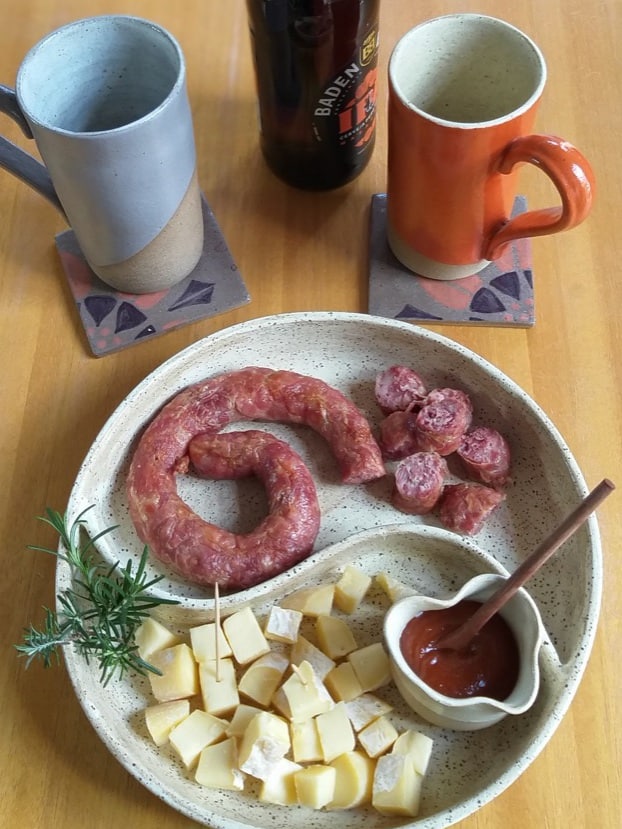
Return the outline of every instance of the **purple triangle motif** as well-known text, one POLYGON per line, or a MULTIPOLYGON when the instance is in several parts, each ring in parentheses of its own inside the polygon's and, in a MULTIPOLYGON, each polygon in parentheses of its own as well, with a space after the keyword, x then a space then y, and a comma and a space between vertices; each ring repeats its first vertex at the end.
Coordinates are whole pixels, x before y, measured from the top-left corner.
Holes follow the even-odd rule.
POLYGON ((520 300, 521 294, 520 280, 517 272, 513 271, 504 273, 494 278, 490 281, 490 285, 505 294, 517 300, 520 300))
POLYGON ((147 318, 141 311, 129 302, 125 301, 119 305, 117 312, 117 317, 115 333, 117 333, 131 329, 144 322, 147 318))
POLYGON ((487 288, 480 288, 474 295, 470 305, 470 310, 475 312, 484 313, 492 313, 505 311, 505 307, 494 293, 487 288))
POLYGON ((84 298, 84 304, 89 314, 98 327, 108 314, 113 310, 117 303, 117 301, 114 297, 105 295, 91 295, 84 298))
POLYGON ((173 311, 193 305, 208 304, 211 302, 215 285, 212 283, 203 282, 196 280, 192 280, 183 293, 174 304, 169 307, 167 311, 173 311))
POLYGON ((142 337, 151 335, 157 332, 155 328, 152 324, 149 324, 137 334, 135 338, 136 340, 142 337))
POLYGON ((417 318, 435 320, 441 320, 442 318, 431 313, 417 308, 410 304, 406 304, 401 311, 396 314, 396 319, 402 319, 417 318))

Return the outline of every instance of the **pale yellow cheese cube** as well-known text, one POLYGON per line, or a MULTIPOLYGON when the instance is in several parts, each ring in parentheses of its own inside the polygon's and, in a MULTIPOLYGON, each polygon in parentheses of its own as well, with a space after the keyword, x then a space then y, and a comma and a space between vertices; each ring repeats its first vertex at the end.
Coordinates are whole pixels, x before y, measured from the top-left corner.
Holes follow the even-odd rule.
POLYGON ((270 712, 262 711, 251 720, 240 742, 238 759, 240 769, 245 772, 262 780, 267 778, 276 762, 282 758, 291 748, 289 729, 287 722, 280 717, 270 712))
POLYGON ((358 739, 361 745, 369 757, 376 758, 389 750, 396 740, 398 736, 398 732, 387 717, 381 716, 363 729, 358 734, 358 739))
POLYGON ((188 699, 176 699, 151 706, 145 709, 145 723, 150 735, 157 746, 162 746, 168 741, 171 730, 190 714, 190 704, 188 699))
POLYGON ((332 766, 313 764, 302 769, 294 774, 294 779, 298 803, 311 809, 321 809, 333 800, 335 791, 336 771, 332 766))
POLYGON ((301 663, 281 687, 286 699, 292 721, 299 722, 329 710, 334 703, 323 683, 319 679, 307 661, 301 663))
POLYGON ((289 666, 289 660, 282 654, 275 652, 271 652, 260 657, 249 666, 241 678, 238 687, 239 693, 264 707, 268 706, 285 672, 289 666))
POLYGON ((366 693, 350 701, 346 701, 345 705, 348 715, 353 727, 356 732, 360 731, 380 716, 391 712, 392 708, 390 704, 371 693, 366 693))
POLYGON ((372 786, 375 764, 367 755, 362 752, 355 750, 346 752, 333 760, 330 764, 336 771, 336 776, 334 796, 327 806, 328 809, 347 809, 363 805, 371 801, 372 786))
POLYGON ((306 616, 315 617, 322 615, 327 615, 331 613, 335 587, 331 584, 326 584, 313 587, 303 588, 292 593, 286 597, 279 603, 282 608, 297 610, 306 616))
POLYGON ((361 602, 368 590, 371 584, 371 577, 351 565, 346 565, 342 574, 335 586, 334 603, 336 607, 344 613, 351 614, 357 610, 361 602))
POLYGON ((236 708, 240 701, 237 685, 235 669, 232 659, 228 658, 199 664, 199 676, 202 699, 205 710, 215 715, 225 714, 236 708))
POLYGON ((422 776, 426 773, 431 755, 434 740, 420 732, 412 730, 408 730, 399 735, 392 748, 393 753, 403 754, 409 757, 413 764, 416 771, 422 776))
POLYGON ((336 660, 355 650, 357 646, 356 640, 348 625, 344 620, 334 616, 326 615, 319 615, 316 620, 315 627, 318 643, 322 651, 333 660, 336 660))
POLYGON ((289 644, 296 642, 303 615, 300 611, 292 609, 279 607, 278 605, 273 605, 270 609, 267 619, 264 626, 264 634, 268 640, 272 640, 289 644))
MULTIPOLYGON (((217 655, 216 650, 217 632, 217 627, 215 623, 208 623, 191 628, 189 632, 191 646, 197 662, 204 662, 216 660, 217 655)), ((225 658, 231 656, 232 652, 228 642, 222 630, 222 627, 218 627, 218 658, 225 658)))
POLYGON ((334 669, 336 662, 327 656, 318 648, 302 635, 299 635, 298 639, 291 649, 290 656, 290 660, 292 664, 298 666, 304 661, 310 663, 319 679, 323 680, 330 670, 334 669))
POLYGON ((156 652, 173 646, 180 643, 180 638, 159 622, 151 617, 147 617, 136 630, 134 636, 135 641, 140 658, 150 663, 152 655, 156 652))
POLYGON ((372 691, 391 682, 390 662, 382 643, 378 642, 352 652, 347 657, 353 668, 364 692, 372 691))
POLYGON ((355 748, 355 737, 343 702, 339 702, 328 711, 317 716, 316 723, 323 756, 324 762, 329 763, 338 756, 355 748))
POLYGON ((234 738, 227 738, 221 742, 208 746, 201 751, 195 775, 196 781, 205 787, 228 790, 241 791, 244 787, 244 776, 237 766, 237 753, 236 742, 234 738))
POLYGON ((418 814, 420 806, 422 783, 423 777, 416 772, 412 763, 407 756, 403 755, 390 753, 379 757, 376 763, 372 791, 372 803, 375 809, 384 815, 414 817, 418 814))
POLYGON ((171 731, 169 738, 170 743, 186 767, 191 768, 195 765, 202 750, 207 746, 218 741, 225 736, 227 722, 200 709, 196 709, 171 731))
POLYGON ((236 661, 242 665, 248 664, 269 651, 270 647, 251 608, 247 607, 227 617, 223 623, 223 630, 228 641, 236 661))
POLYGON ((415 595, 417 591, 413 588, 396 579, 384 572, 375 575, 375 582, 385 593, 392 603, 407 596, 415 595))
POLYGON ((297 797, 294 778, 294 774, 302 769, 301 765, 286 758, 282 758, 272 766, 270 775, 261 782, 257 798, 262 802, 280 805, 296 805, 297 797))
POLYGON ((271 701, 271 706, 274 710, 288 719, 291 720, 291 711, 287 697, 281 685, 275 692, 271 701))
POLYGON ((149 676, 152 692, 156 700, 160 702, 194 696, 199 690, 197 664, 191 649, 187 644, 182 643, 156 652, 151 656, 151 664, 160 671, 162 675, 158 675, 150 672, 149 676))
POLYGON ((323 760, 323 754, 318 732, 315 717, 298 722, 292 722, 290 725, 292 752, 294 759, 297 763, 302 763, 317 762, 323 760))
POLYGON ((256 714, 261 712, 262 708, 242 703, 237 706, 226 731, 227 736, 237 737, 241 737, 244 733, 250 721, 256 714))
POLYGON ((326 686, 333 698, 338 701, 350 701, 363 693, 363 690, 351 664, 347 661, 339 664, 331 671, 327 674, 324 680, 326 686))

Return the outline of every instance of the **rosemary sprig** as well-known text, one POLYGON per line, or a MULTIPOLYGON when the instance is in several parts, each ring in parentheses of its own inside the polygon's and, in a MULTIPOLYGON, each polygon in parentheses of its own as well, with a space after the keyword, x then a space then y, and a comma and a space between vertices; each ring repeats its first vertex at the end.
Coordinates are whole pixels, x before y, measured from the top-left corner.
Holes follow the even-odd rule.
POLYGON ((23 644, 15 645, 16 650, 27 658, 26 667, 35 659, 40 659, 46 668, 59 661, 59 652, 64 647, 72 645, 85 659, 96 658, 101 672, 100 679, 104 687, 116 673, 121 677, 130 669, 144 675, 149 672, 160 673, 156 668, 140 658, 134 639, 135 631, 152 609, 161 604, 178 604, 176 600, 156 599, 149 595, 149 590, 164 577, 159 576, 148 581, 146 571, 148 548, 144 548, 135 572, 130 561, 122 569, 117 561, 112 567, 94 563, 95 542, 116 527, 110 527, 82 543, 81 530, 88 507, 68 527, 67 516, 48 508, 45 516, 38 517, 57 532, 63 544, 64 551, 29 545, 28 549, 45 552, 67 562, 73 573, 73 585, 57 595, 59 611, 55 612, 44 606, 45 620, 40 630, 31 625, 24 629, 23 644))

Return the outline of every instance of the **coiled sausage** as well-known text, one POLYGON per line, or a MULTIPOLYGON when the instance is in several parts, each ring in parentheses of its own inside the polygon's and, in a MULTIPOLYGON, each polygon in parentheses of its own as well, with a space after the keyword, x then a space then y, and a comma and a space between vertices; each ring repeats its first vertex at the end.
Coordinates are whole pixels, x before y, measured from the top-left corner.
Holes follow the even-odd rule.
MULTIPOLYGON (((150 423, 140 439, 131 461, 127 481, 127 492, 131 518, 141 540, 148 545, 153 555, 193 582, 201 584, 212 584, 218 581, 221 587, 234 588, 249 587, 275 574, 270 562, 260 562, 250 570, 246 561, 232 550, 228 568, 215 568, 213 550, 202 542, 202 520, 181 499, 176 490, 176 474, 188 466, 188 447, 192 439, 203 433, 214 434, 233 421, 246 420, 281 421, 308 425, 327 440, 338 462, 344 483, 360 483, 382 477, 385 472, 379 448, 363 415, 342 393, 320 380, 293 372, 254 367, 219 375, 189 386, 173 398, 150 423)), ((280 567, 285 569, 295 563, 294 555, 280 556, 280 567)), ((288 541, 285 532, 275 534, 276 541, 287 551, 288 541)))

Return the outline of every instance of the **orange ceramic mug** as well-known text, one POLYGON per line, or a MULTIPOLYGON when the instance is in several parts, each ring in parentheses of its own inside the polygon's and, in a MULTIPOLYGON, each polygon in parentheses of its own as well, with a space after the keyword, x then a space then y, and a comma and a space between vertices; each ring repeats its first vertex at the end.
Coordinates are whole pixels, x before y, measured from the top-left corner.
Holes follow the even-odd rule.
POLYGON ((546 80, 546 64, 539 48, 525 34, 504 21, 477 14, 456 14, 429 20, 408 32, 396 45, 389 62, 389 141, 387 199, 388 213, 387 233, 390 247, 402 264, 420 275, 438 279, 456 279, 473 274, 501 255, 509 241, 555 233, 580 224, 591 208, 595 181, 589 164, 576 148, 557 136, 532 134, 533 123, 546 80), (561 197, 561 206, 530 211, 510 218, 517 189, 517 175, 520 162, 533 163, 550 177, 561 197))

